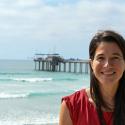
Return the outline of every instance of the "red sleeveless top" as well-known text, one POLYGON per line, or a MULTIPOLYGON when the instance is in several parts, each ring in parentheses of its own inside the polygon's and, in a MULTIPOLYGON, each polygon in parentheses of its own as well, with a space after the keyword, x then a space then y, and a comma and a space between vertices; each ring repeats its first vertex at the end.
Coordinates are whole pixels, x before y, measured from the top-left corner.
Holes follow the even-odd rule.
MULTIPOLYGON (((68 96, 63 97, 62 100, 65 100, 67 106, 69 110, 70 115, 73 125, 100 125, 98 115, 95 107, 89 100, 86 92, 85 89, 83 89, 81 90, 76 92, 68 96)), ((113 113, 111 112, 103 112, 104 118, 106 122, 106 125, 112 125, 112 117, 113 113)))

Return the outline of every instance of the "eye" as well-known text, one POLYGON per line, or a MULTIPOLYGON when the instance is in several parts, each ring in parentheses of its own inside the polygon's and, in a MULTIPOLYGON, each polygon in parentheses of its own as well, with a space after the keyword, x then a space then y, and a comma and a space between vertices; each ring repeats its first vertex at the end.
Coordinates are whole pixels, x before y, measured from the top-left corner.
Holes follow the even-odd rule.
POLYGON ((104 57, 98 57, 98 59, 104 59, 104 57))
POLYGON ((100 57, 96 57, 96 60, 99 61, 103 61, 105 58, 101 56, 100 57))
POLYGON ((113 57, 113 59, 119 59, 119 57, 113 57))
POLYGON ((118 56, 116 56, 111 58, 114 60, 118 60, 122 59, 118 56))

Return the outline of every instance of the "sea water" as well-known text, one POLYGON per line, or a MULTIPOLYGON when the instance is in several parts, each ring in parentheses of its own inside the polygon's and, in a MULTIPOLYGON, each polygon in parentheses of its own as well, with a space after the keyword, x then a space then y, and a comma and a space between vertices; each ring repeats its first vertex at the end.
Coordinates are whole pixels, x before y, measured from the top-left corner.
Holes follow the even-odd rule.
POLYGON ((89 75, 85 74, 73 73, 55 72, 37 71, 34 70, 34 63, 31 59, 31 61, 27 60, 0 60, 0 125, 43 125, 47 124, 49 125, 54 124, 58 124, 61 99, 63 96, 68 95, 80 89, 84 88, 89 87, 89 75))

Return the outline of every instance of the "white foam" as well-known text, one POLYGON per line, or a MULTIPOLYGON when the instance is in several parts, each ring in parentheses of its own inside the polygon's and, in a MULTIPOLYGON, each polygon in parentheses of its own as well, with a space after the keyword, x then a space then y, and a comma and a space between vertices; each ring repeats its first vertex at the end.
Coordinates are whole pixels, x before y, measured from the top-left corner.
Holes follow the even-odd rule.
POLYGON ((22 119, 11 120, 9 119, 7 120, 3 119, 5 120, 0 120, 0 125, 44 125, 48 124, 46 125, 50 124, 49 125, 53 124, 57 124, 59 120, 58 117, 47 116, 46 118, 45 116, 43 117, 40 118, 40 117, 36 119, 32 118, 28 117, 30 118, 23 118, 25 119, 20 118, 22 119))
POLYGON ((27 93, 23 94, 15 93, 6 93, 2 92, 1 94, 0 92, 0 97, 1 99, 12 98, 24 98, 29 96, 29 94, 27 93))
POLYGON ((31 82, 35 82, 48 81, 52 81, 54 79, 50 78, 10 78, 13 80, 18 81, 31 82))

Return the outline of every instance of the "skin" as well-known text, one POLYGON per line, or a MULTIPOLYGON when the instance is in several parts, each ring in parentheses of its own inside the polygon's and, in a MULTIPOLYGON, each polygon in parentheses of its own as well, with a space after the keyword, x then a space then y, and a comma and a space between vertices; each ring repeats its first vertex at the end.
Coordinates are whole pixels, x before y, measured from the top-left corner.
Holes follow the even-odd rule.
MULTIPOLYGON (((95 54, 94 59, 90 62, 93 72, 95 75, 95 76, 99 82, 99 85, 101 93, 105 102, 111 106, 110 108, 113 108, 114 104, 114 97, 118 87, 120 78, 121 78, 125 69, 125 62, 123 58, 123 55, 120 49, 117 45, 118 44, 111 42, 113 43, 101 42, 97 48, 95 54)), ((70 117, 69 111, 65 102, 64 100, 61 105, 60 116, 59 121, 59 125, 73 125, 72 121, 70 117)), ((90 94, 90 90, 88 89, 86 89, 86 92, 90 101, 92 101, 94 105, 94 103, 92 99, 90 94)), ((102 110, 106 111, 106 109, 104 109, 102 110)))
POLYGON ((58 116, 60 116, 59 119, 59 125, 73 125, 72 122, 71 118, 70 117, 69 111, 65 102, 64 100, 61 105, 60 115, 58 116))
POLYGON ((99 82, 99 85, 101 93, 104 99, 107 103, 107 104, 111 105, 111 108, 113 108, 114 104, 114 97, 118 87, 120 78, 121 78, 125 69, 125 62, 123 58, 123 55, 120 49, 117 44, 112 42, 113 43, 101 42, 97 48, 95 54, 94 58, 91 62, 91 66, 95 75, 95 76, 99 82))

